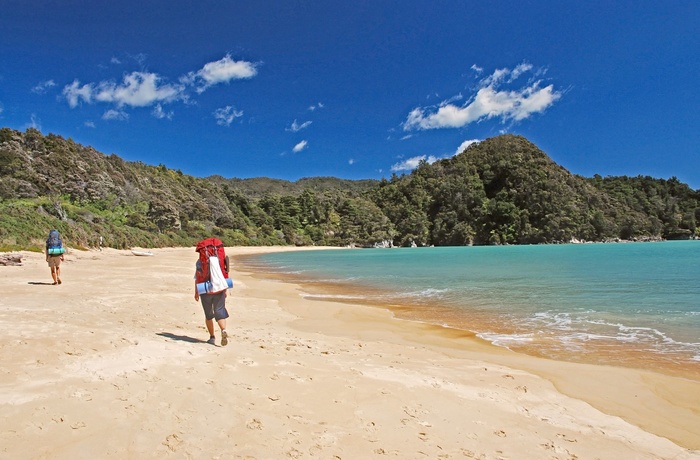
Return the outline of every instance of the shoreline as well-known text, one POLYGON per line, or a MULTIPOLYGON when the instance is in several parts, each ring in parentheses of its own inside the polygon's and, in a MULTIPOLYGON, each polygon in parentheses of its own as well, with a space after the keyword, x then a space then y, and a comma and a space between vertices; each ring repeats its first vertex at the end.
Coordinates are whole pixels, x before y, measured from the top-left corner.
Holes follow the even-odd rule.
POLYGON ((552 458, 700 458, 700 382, 652 372, 606 366, 580 364, 537 358, 500 348, 463 331, 396 319, 390 311, 366 305, 303 298, 303 286, 271 280, 236 266, 236 257, 255 253, 303 248, 225 248, 232 259, 234 286, 229 295, 231 341, 227 347, 206 345, 201 307, 192 299, 193 248, 154 249, 154 257, 135 257, 128 251, 68 251, 61 286, 45 285, 49 272, 41 254, 26 253, 23 267, 0 267, 4 295, 0 302, 1 343, 5 369, 0 375, 4 421, 0 423, 0 451, 9 458, 30 457, 73 458, 79 453, 112 458, 154 458, 173 453, 178 457, 303 458, 365 458, 388 454, 401 457, 552 458))
MULTIPOLYGON (((386 312, 386 320, 397 322, 415 334, 404 331, 403 335, 413 341, 446 348, 491 362, 530 372, 552 382, 558 390, 567 395, 585 401, 603 412, 618 416, 654 433, 664 436, 688 448, 700 450, 700 429, 689 430, 685 435, 677 436, 673 434, 678 427, 673 427, 674 407, 686 408, 700 424, 700 413, 692 409, 700 406, 700 377, 697 369, 672 369, 661 367, 657 369, 648 369, 626 365, 568 360, 564 358, 553 358, 497 345, 479 337, 475 332, 457 327, 444 326, 418 317, 403 314, 402 310, 413 310, 405 307, 398 307, 390 302, 371 302, 351 298, 323 298, 324 293, 347 295, 351 292, 348 285, 340 286, 292 275, 270 271, 247 273, 258 279, 288 284, 296 289, 311 302, 336 303, 354 308, 371 308, 386 312), (609 387, 604 380, 614 373, 615 388, 609 387), (647 400, 649 409, 639 407, 640 398, 647 400), (660 388, 658 393, 648 387, 651 381, 660 388), (314 294, 322 297, 313 298, 314 294)), ((243 267, 235 270, 250 270, 251 266, 243 262, 243 267)), ((244 255, 244 259, 257 254, 252 253, 244 255)), ((639 358, 636 362, 641 363, 643 358, 639 358)), ((304 320, 313 321, 305 316, 304 320)))
POLYGON ((544 337, 532 342, 513 342, 506 345, 498 344, 486 337, 482 337, 482 331, 488 331, 492 335, 529 334, 529 330, 503 322, 488 315, 471 311, 461 311, 432 300, 413 301, 404 297, 397 297, 392 291, 348 281, 329 281, 324 278, 280 271, 264 263, 256 263, 255 254, 247 254, 239 257, 239 264, 245 270, 255 271, 258 277, 299 285, 305 292, 307 300, 336 302, 350 304, 360 304, 388 310, 398 319, 416 322, 422 322, 445 329, 455 329, 478 337, 493 346, 534 357, 574 363, 619 367, 657 372, 667 375, 700 381, 700 365, 696 362, 688 361, 686 356, 681 361, 671 354, 649 354, 643 345, 621 341, 588 345, 594 348, 585 352, 563 349, 558 342, 546 343, 553 338, 544 337))

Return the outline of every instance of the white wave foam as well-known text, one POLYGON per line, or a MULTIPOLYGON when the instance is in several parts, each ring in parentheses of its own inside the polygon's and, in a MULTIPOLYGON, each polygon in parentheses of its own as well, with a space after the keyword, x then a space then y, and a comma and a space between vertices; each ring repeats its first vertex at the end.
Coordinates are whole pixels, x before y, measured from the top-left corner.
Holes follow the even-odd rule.
POLYGON ((646 350, 651 353, 661 355, 682 353, 691 355, 694 362, 700 360, 700 342, 680 340, 655 327, 638 325, 630 325, 595 317, 601 313, 593 311, 577 312, 572 313, 568 312, 543 311, 534 313, 528 318, 513 320, 518 324, 532 330, 536 330, 538 335, 552 339, 558 342, 568 351, 582 352, 586 350, 587 344, 600 343, 612 343, 629 344, 646 350))
POLYGON ((451 291, 449 289, 426 288, 426 289, 410 291, 397 293, 396 297, 403 298, 432 299, 445 297, 443 296, 451 291))
POLYGON ((301 296, 306 299, 317 300, 364 300, 367 298, 363 296, 344 295, 336 294, 310 294, 302 293, 301 296))
POLYGON ((495 345, 507 348, 514 345, 529 343, 533 341, 533 334, 503 334, 488 332, 477 333, 476 336, 495 345))

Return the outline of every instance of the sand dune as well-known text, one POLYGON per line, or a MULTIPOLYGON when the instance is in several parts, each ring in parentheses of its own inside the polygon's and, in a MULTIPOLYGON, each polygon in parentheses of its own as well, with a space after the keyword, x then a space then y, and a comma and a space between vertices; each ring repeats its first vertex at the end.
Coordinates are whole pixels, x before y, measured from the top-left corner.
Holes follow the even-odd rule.
MULTIPOLYGON (((0 267, 0 349, 3 357, 0 378, 0 458, 124 458, 363 459, 367 458, 588 459, 700 459, 700 425, 700 382, 643 371, 556 362, 516 354, 484 343, 467 334, 393 319, 388 312, 376 308, 304 299, 299 286, 262 279, 236 269, 232 274, 235 284, 229 295, 231 343, 225 347, 208 345, 201 308, 193 298, 194 249, 157 249, 152 257, 136 257, 129 251, 68 251, 63 268, 63 285, 53 286, 42 254, 23 253, 23 267, 0 267)), ((235 264, 235 256, 271 248, 228 248, 235 264)))

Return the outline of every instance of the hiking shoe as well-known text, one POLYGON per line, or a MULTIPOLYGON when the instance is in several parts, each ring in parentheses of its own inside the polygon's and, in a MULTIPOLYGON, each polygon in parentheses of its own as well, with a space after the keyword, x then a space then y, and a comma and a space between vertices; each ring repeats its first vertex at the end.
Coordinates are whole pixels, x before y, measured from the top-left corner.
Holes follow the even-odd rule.
POLYGON ((207 342, 208 344, 215 345, 215 336, 211 336, 209 340, 207 342))
POLYGON ((228 343, 228 335, 226 331, 223 331, 222 334, 221 346, 226 346, 228 343))
POLYGON ((63 283, 62 282, 60 278, 59 279, 58 277, 57 282, 59 285, 63 283))

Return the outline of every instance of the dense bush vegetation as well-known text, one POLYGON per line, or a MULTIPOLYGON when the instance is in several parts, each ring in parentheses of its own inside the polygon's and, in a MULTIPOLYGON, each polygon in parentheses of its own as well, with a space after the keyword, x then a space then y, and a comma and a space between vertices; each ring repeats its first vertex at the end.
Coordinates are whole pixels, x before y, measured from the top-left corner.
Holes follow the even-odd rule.
POLYGON ((196 178, 165 167, 125 161, 115 155, 106 155, 62 137, 29 129, 23 133, 6 128, 0 129, 0 247, 40 249, 49 229, 58 228, 70 246, 94 247, 101 234, 108 246, 119 248, 193 245, 197 240, 214 234, 228 245, 354 245, 367 246, 382 242, 397 245, 523 244, 646 238, 688 238, 694 236, 700 213, 700 193, 672 178, 667 180, 644 177, 596 177, 589 179, 570 174, 525 138, 511 135, 498 136, 472 146, 455 157, 420 166, 410 174, 381 181, 349 181, 329 177, 307 178, 294 182, 266 178, 228 179, 222 177, 196 178))

